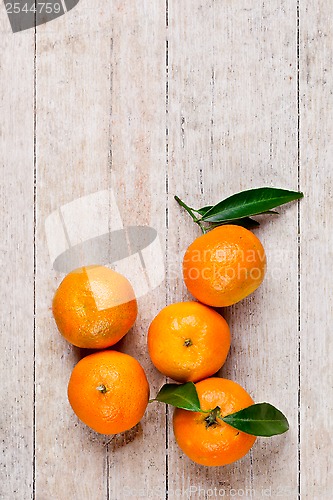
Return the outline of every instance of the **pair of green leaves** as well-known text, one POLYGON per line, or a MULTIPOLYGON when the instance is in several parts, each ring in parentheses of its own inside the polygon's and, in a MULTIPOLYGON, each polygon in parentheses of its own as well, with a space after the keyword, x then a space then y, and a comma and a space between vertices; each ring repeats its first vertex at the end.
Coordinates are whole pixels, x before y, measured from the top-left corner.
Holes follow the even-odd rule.
MULTIPOLYGON (((259 403, 250 406, 235 413, 219 418, 226 423, 239 430, 252 435, 268 437, 286 432, 289 428, 288 422, 285 416, 276 408, 268 403, 259 403)), ((149 402, 157 401, 172 405, 172 406, 194 412, 211 413, 214 409, 207 412, 201 409, 200 403, 196 389, 195 384, 191 382, 183 384, 165 384, 160 390, 155 399, 149 402)))
POLYGON ((203 232, 220 225, 230 223, 240 225, 249 228, 259 226, 259 222, 251 217, 266 214, 279 214, 272 209, 303 197, 303 193, 276 188, 266 187, 243 191, 231 196, 221 201, 215 205, 211 205, 196 209, 189 207, 175 195, 176 201, 190 214, 192 218, 201 228, 203 232))

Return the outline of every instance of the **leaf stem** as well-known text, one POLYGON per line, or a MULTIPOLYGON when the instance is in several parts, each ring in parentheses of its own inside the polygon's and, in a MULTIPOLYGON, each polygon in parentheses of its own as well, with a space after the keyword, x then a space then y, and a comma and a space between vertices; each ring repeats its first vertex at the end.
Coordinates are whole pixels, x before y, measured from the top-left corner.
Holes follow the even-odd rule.
POLYGON ((174 198, 180 206, 181 206, 186 210, 193 220, 194 222, 198 224, 204 235, 207 231, 205 227, 198 218, 193 212, 193 209, 192 209, 185 204, 179 197, 175 195, 174 198))
POLYGON ((181 206, 185 209, 196 223, 198 222, 198 219, 194 214, 191 208, 186 205, 179 197, 175 195, 174 198, 178 203, 181 206))

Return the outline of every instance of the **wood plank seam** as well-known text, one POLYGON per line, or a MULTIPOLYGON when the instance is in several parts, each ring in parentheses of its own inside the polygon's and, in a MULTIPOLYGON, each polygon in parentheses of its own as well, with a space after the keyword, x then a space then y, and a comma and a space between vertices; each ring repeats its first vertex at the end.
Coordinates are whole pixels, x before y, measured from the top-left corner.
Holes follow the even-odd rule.
POLYGON ((33 175, 34 179, 33 192, 33 255, 33 320, 33 409, 32 407, 33 434, 32 481, 32 498, 35 500, 36 496, 36 309, 36 283, 37 261, 37 248, 36 244, 37 226, 37 26, 37 8, 35 14, 34 41, 34 62, 33 103, 34 112, 33 123, 33 132, 34 136, 33 143, 33 175))
MULTIPOLYGON (((165 51, 165 128, 165 152, 166 156, 165 160, 166 164, 165 166, 166 170, 165 176, 166 182, 166 201, 165 205, 166 231, 166 283, 169 282, 168 277, 169 265, 168 252, 169 248, 168 243, 169 217, 169 212, 168 208, 169 204, 169 181, 168 177, 169 159, 169 41, 168 37, 169 17, 169 7, 168 0, 165 0, 165 28, 166 32, 165 51)), ((168 444, 169 440, 169 423, 170 417, 168 405, 165 405, 165 499, 168 500, 169 494, 169 454, 168 456, 169 448, 168 444)), ((165 287, 165 300, 166 306, 169 302, 169 295, 168 286, 165 287)), ((167 381, 166 377, 165 381, 167 381)))
MULTIPOLYGON (((297 277, 298 289, 297 307, 298 317, 298 399, 297 422, 298 420, 297 451, 298 460, 297 467, 298 499, 300 500, 301 496, 301 259, 301 255, 300 216, 300 200, 297 201, 297 242, 298 248, 297 252, 298 278, 297 277)), ((300 127, 300 9, 299 0, 297 0, 296 7, 296 16, 297 24, 296 29, 297 73, 296 77, 297 97, 297 183, 298 191, 300 191, 300 127)))
MULTIPOLYGON (((109 93, 110 97, 109 108, 109 128, 108 132, 109 136, 108 166, 109 182, 109 186, 111 185, 111 181, 113 172, 113 145, 111 125, 112 121, 112 114, 113 110, 112 105, 113 81, 113 47, 114 49, 113 35, 110 40, 110 58, 109 81, 109 93)), ((112 439, 107 442, 105 447, 106 449, 106 500, 110 500, 110 485, 111 467, 110 452, 111 454, 110 446, 112 439)), ((111 221, 109 217, 109 232, 111 235, 111 221)), ((109 213, 111 213, 111 207, 109 204, 109 213)))

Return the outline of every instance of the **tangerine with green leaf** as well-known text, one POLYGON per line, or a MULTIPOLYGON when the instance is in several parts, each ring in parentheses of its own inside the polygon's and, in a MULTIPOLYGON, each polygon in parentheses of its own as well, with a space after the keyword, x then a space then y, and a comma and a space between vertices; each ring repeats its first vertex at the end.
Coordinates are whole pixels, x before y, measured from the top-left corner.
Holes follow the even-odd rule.
POLYGON ((222 378, 208 378, 195 384, 201 408, 201 412, 194 412, 179 408, 174 409, 173 424, 174 433, 177 443, 182 450, 192 461, 205 466, 220 466, 229 464, 238 460, 248 453, 256 440, 256 436, 245 433, 224 422, 222 418, 252 405, 253 401, 250 395, 238 383, 222 378))
POLYGON ((257 289, 263 280, 266 268, 266 258, 264 249, 258 238, 245 228, 260 226, 259 222, 252 216, 273 215, 279 214, 273 209, 279 206, 302 198, 304 193, 277 188, 263 187, 243 191, 235 194, 213 205, 208 205, 198 209, 191 208, 182 201, 179 197, 175 196, 177 203, 184 208, 194 221, 201 228, 203 235, 198 238, 190 245, 185 254, 183 262, 183 273, 185 282, 192 295, 200 301, 208 305, 216 307, 223 307, 232 305, 243 299, 257 289))

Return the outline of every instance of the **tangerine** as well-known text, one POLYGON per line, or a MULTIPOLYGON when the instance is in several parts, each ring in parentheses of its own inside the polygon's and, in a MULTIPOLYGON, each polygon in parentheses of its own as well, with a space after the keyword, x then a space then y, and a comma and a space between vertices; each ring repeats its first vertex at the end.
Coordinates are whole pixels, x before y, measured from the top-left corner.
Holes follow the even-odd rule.
POLYGON ((216 307, 222 307, 229 306, 238 302, 256 290, 262 282, 265 274, 266 266, 266 258, 264 249, 258 238, 250 231, 238 225, 222 225, 197 238, 187 249, 183 261, 183 274, 185 283, 190 293, 202 303, 216 307))
POLYGON ((116 434, 131 429, 141 420, 147 407, 149 396, 149 387, 145 372, 137 360, 126 354, 111 350, 107 350, 94 353, 83 358, 77 363, 72 372, 68 386, 68 397, 71 407, 80 420, 97 432, 103 434, 116 434))
POLYGON ((197 381, 215 374, 225 362, 230 346, 230 331, 227 323, 223 317, 212 309, 198 302, 188 301, 169 305, 162 309, 153 320, 148 331, 148 348, 151 359, 156 368, 165 375, 179 382, 197 381))
POLYGON ((54 296, 52 308, 54 317, 59 331, 70 343, 81 348, 102 349, 113 345, 121 339, 130 329, 134 324, 137 314, 137 303, 131 283, 122 275, 104 266, 93 265, 79 268, 69 273, 60 284, 54 296))
POLYGON ((196 386, 201 408, 204 412, 192 412, 187 410, 176 408, 173 417, 173 427, 176 440, 179 446, 188 457, 195 462, 207 466, 220 466, 229 464, 238 460, 244 456, 254 444, 256 437, 238 430, 221 420, 221 417, 234 413, 253 404, 252 398, 240 385, 233 381, 221 378, 208 378, 197 383, 196 386))

